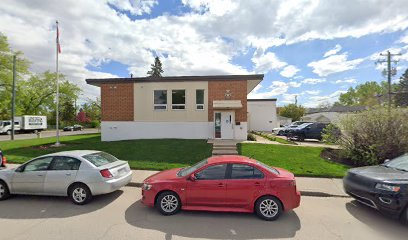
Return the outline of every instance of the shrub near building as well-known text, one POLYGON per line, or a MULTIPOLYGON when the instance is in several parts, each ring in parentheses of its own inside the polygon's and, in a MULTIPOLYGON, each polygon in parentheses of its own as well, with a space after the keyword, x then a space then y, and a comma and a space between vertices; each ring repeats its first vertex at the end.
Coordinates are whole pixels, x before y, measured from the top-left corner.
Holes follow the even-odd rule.
MULTIPOLYGON (((382 164, 384 160, 393 158, 408 152, 408 109, 395 108, 389 111, 385 108, 376 108, 356 114, 347 116, 340 120, 339 126, 341 129, 341 133, 335 142, 343 148, 341 155, 353 161, 356 166, 382 164)), ((326 139, 333 138, 330 132, 326 132, 326 139)))

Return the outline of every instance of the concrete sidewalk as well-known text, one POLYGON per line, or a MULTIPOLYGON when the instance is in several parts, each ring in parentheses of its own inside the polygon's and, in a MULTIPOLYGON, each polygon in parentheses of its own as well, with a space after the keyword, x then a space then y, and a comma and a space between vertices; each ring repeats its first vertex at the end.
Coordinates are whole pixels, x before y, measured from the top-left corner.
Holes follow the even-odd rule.
MULTIPOLYGON (((299 191, 301 191, 302 195, 306 196, 327 197, 349 197, 344 191, 342 185, 342 179, 330 178, 323 178, 301 177, 296 177, 297 186, 299 191)), ((159 171, 139 170, 133 170, 133 179, 129 185, 131 186, 140 187, 143 182, 143 180, 159 171)), ((17 164, 8 164, 6 168, 14 168, 20 165, 17 164)))

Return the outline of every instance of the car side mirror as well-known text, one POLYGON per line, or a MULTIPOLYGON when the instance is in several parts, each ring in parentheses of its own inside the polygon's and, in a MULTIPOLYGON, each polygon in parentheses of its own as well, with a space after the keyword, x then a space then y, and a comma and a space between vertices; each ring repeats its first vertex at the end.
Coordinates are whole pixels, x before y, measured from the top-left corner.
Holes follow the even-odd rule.
POLYGON ((193 182, 197 180, 197 179, 195 175, 196 174, 191 174, 189 178, 189 180, 193 182))
POLYGON ((23 172, 24 170, 24 166, 22 166, 18 167, 15 171, 16 172, 23 172))
POLYGON ((391 159, 386 159, 385 158, 384 163, 388 163, 390 160, 391 159))

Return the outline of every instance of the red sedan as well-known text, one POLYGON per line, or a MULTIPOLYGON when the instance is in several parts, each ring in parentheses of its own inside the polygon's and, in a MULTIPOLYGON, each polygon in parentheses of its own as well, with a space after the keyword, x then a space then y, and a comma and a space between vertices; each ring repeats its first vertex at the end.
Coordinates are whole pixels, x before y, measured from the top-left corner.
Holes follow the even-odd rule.
POLYGON ((217 211, 230 212, 255 212, 261 218, 265 220, 276 220, 283 211, 287 211, 298 207, 300 203, 300 194, 297 190, 294 175, 286 170, 270 167, 253 159, 241 156, 215 156, 204 160, 191 167, 173 169, 160 172, 151 176, 144 181, 142 188, 142 203, 148 206, 155 207, 164 215, 171 215, 177 213, 180 209, 187 210, 217 211))

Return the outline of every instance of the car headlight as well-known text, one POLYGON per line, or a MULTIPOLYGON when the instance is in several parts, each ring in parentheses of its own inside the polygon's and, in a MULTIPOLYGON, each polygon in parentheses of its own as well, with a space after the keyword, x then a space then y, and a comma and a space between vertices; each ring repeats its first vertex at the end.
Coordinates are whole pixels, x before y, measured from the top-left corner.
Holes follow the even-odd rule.
POLYGON ((151 184, 143 183, 142 188, 144 190, 149 190, 153 187, 152 186, 151 184))
POLYGON ((388 191, 397 192, 401 191, 400 190, 400 186, 393 185, 380 183, 377 183, 375 187, 377 189, 388 191))

